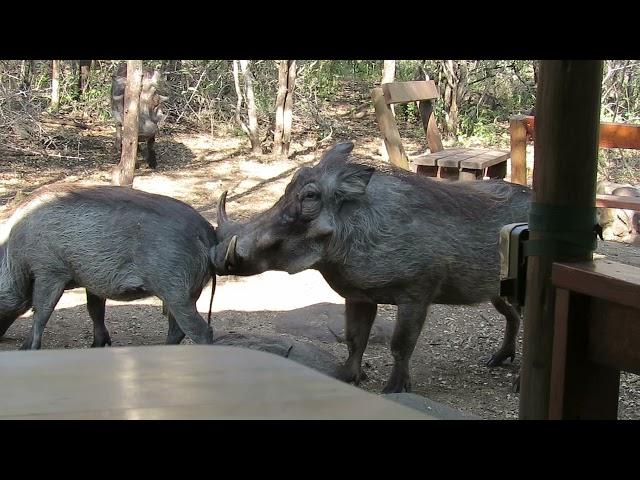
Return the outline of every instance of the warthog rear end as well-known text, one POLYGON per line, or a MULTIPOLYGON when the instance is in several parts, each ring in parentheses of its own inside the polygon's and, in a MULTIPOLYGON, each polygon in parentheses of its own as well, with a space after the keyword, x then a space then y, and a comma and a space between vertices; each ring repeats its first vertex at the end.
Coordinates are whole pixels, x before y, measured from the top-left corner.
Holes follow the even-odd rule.
POLYGON ((87 305, 94 324, 94 347, 110 344, 111 340, 104 324, 105 299, 130 300, 156 295, 166 304, 169 316, 169 332, 166 343, 178 343, 187 335, 196 343, 212 343, 212 331, 196 310, 196 302, 208 281, 215 277, 209 251, 217 244, 214 227, 191 207, 175 199, 122 187, 108 186, 82 187, 58 186, 44 188, 35 192, 28 201, 21 205, 5 225, 6 241, 0 242, 2 255, 0 266, 0 337, 4 334, 17 317, 33 307, 34 313, 32 330, 23 345, 24 350, 40 348, 43 329, 65 289, 83 286, 87 292, 87 305))

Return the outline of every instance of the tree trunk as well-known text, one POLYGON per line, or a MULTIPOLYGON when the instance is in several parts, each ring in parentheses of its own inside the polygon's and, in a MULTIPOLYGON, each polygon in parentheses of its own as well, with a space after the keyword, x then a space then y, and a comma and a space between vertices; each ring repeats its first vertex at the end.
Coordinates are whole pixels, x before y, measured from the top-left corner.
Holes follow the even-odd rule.
POLYGON ((287 94, 284 107, 284 121, 283 138, 281 150, 281 155, 288 159, 291 135, 292 119, 293 101, 296 77, 297 74, 296 69, 296 60, 289 61, 287 88, 287 94))
POLYGON ((446 80, 444 90, 444 105, 445 121, 443 125, 443 133, 447 136, 456 138, 459 125, 459 103, 465 100, 467 93, 467 82, 468 70, 466 62, 462 61, 444 60, 440 65, 441 72, 446 80))
POLYGON ((252 80, 251 74, 247 60, 233 60, 233 69, 234 83, 237 96, 237 100, 235 116, 236 120, 239 125, 249 138, 252 146, 252 153, 257 154, 261 154, 262 150, 260 142, 252 80), (247 106, 249 121, 248 127, 242 118, 241 114, 243 101, 247 106), (239 68, 242 70, 245 87, 243 92, 240 82, 239 68))
POLYGON ((275 109, 275 117, 274 140, 272 152, 277 155, 281 155, 283 142, 284 120, 284 112, 285 102, 287 95, 288 74, 289 68, 289 60, 279 60, 278 81, 278 88, 275 109))
POLYGON ((123 129, 122 138, 122 150, 120 162, 114 169, 113 178, 113 183, 117 185, 132 186, 138 145, 138 131, 139 127, 138 120, 139 104, 143 73, 141 60, 127 60, 127 83, 125 88, 123 129))
POLYGON ((77 99, 81 98, 87 88, 92 61, 93 60, 79 60, 78 90, 77 99))
MULTIPOLYGON (((395 73, 396 65, 395 60, 384 60, 381 84, 394 82, 395 77, 395 73)), ((388 161, 389 157, 386 147, 385 141, 383 139, 380 151, 385 161, 388 161)), ((395 106, 393 104, 389 106, 395 118, 395 106)))
POLYGON ((288 157, 290 144, 292 120, 293 99, 297 72, 296 60, 281 60, 279 68, 279 86, 276 101, 276 112, 273 153, 280 156, 288 157))
POLYGON ((35 67, 35 60, 23 60, 21 64, 21 87, 25 90, 29 89, 31 84, 31 80, 35 67))
POLYGON ((262 150, 260 142, 259 131, 253 86, 253 77, 250 68, 250 61, 246 60, 240 60, 240 68, 241 68, 245 84, 245 88, 246 100, 249 124, 248 126, 251 145, 253 154, 262 154, 262 150))
POLYGON ((56 111, 59 107, 59 87, 60 65, 60 60, 52 60, 52 70, 51 93, 51 109, 56 111))
POLYGON ((235 87, 237 98, 235 117, 238 124, 247 135, 250 136, 250 132, 248 127, 242 118, 241 113, 242 109, 242 105, 244 101, 244 97, 240 83, 239 74, 239 64, 238 60, 233 60, 232 66, 233 68, 234 85, 235 87))

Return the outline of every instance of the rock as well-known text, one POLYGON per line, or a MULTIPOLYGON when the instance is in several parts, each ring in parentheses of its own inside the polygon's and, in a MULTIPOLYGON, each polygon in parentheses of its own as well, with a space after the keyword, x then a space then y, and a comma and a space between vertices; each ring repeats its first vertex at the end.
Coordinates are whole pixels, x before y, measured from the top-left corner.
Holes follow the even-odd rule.
POLYGON ((416 394, 410 393, 393 393, 389 394, 383 394, 380 396, 399 403, 408 407, 413 408, 441 420, 481 420, 482 418, 469 413, 453 409, 445 405, 416 394))
MULTIPOLYGON (((328 342, 344 343, 344 322, 344 305, 328 303, 321 303, 302 308, 280 313, 271 320, 275 326, 275 331, 301 337, 328 342)), ((393 321, 378 318, 374 323, 369 339, 369 343, 389 344, 393 330, 393 321)))
POLYGON ((321 372, 329 376, 336 377, 336 370, 341 362, 331 353, 315 345, 288 339, 287 338, 230 332, 217 336, 213 341, 214 345, 223 345, 240 347, 263 351, 275 354, 292 360, 321 372))

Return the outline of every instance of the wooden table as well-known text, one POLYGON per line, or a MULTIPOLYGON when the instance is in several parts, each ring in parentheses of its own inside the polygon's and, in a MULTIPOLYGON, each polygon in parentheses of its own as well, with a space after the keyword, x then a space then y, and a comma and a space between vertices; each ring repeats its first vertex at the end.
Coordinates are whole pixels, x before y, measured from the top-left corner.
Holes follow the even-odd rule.
POLYGON ((616 419, 618 406, 620 370, 640 374, 640 268, 606 260, 598 260, 593 262, 553 263, 552 280, 556 288, 556 303, 549 411, 549 419, 616 419))
POLYGON ((295 362, 269 353, 234 347, 180 345, 174 346, 127 347, 97 349, 18 351, 0 353, 0 419, 391 419, 424 420, 433 418, 420 412, 341 382, 295 362))

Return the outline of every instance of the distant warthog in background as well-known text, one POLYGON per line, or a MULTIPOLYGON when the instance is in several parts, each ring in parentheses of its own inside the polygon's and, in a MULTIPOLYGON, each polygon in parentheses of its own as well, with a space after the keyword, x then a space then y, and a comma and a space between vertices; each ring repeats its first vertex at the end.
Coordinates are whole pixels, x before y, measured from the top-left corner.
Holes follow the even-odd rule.
MULTIPOLYGON (((602 235, 605 240, 616 240, 628 243, 637 242, 639 238, 640 230, 640 212, 633 210, 605 208, 597 208, 597 215, 598 223, 602 228, 602 235)), ((599 194, 609 194, 618 196, 633 197, 640 197, 640 189, 627 184, 619 184, 602 181, 598 183, 596 192, 599 194)))
MULTIPOLYGON (((139 106, 139 123, 138 140, 146 142, 146 152, 145 159, 149 167, 155 169, 157 165, 157 160, 154 148, 155 138, 158 131, 158 126, 166 117, 162 111, 161 104, 169 98, 158 94, 159 72, 144 68, 139 106)), ((121 152, 122 138, 122 127, 124 116, 124 98, 127 79, 127 65, 122 63, 113 77, 111 95, 111 106, 112 114, 116 122, 116 148, 121 152)))

